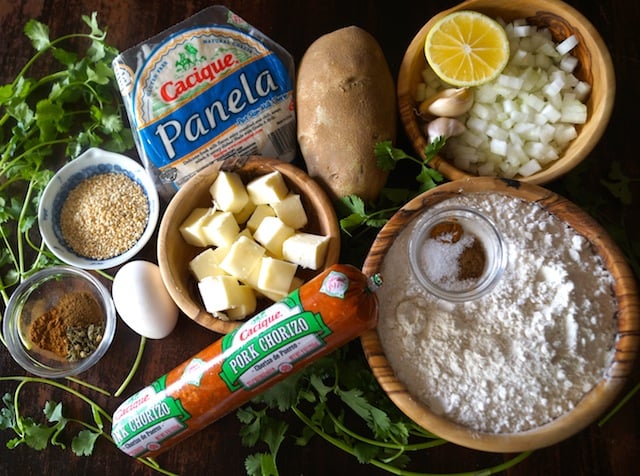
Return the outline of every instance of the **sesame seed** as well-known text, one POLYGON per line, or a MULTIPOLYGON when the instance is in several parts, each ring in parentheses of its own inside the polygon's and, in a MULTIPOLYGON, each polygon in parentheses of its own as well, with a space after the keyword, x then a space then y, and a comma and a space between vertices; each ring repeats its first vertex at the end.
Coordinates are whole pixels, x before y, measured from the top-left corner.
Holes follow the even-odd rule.
POLYGON ((69 247, 78 254, 91 259, 107 259, 121 254, 133 247, 144 231, 148 220, 149 206, 147 198, 141 186, 124 174, 111 172, 92 176, 83 181, 71 190, 62 207, 60 218, 61 231, 64 239, 69 247))

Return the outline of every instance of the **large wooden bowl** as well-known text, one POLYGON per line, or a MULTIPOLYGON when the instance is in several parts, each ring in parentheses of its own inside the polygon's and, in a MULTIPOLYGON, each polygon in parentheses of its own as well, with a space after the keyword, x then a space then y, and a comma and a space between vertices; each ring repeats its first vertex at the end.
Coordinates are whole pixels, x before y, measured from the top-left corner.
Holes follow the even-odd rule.
POLYGON ((578 207, 560 196, 537 185, 492 178, 470 178, 450 182, 424 193, 408 203, 392 217, 379 233, 364 263, 363 272, 369 276, 380 270, 386 254, 394 240, 409 223, 426 209, 448 198, 462 194, 477 192, 497 192, 535 202, 565 222, 589 241, 615 279, 614 292, 618 303, 617 322, 617 335, 614 358, 605 378, 571 411, 545 425, 525 432, 505 434, 479 432, 452 422, 437 414, 410 394, 404 384, 398 380, 386 357, 376 330, 368 331, 361 338, 367 360, 377 380, 393 402, 408 416, 424 428, 447 440, 472 449, 497 452, 516 452, 534 449, 554 444, 573 435, 594 421, 613 401, 625 384, 638 355, 640 344, 640 305, 634 276, 619 248, 598 223, 578 207))
MULTIPOLYGON (((417 33, 407 49, 400 67, 397 84, 398 102, 402 124, 417 154, 423 157, 427 141, 415 112, 417 105, 414 99, 417 84, 422 81, 420 74, 425 67, 424 42, 428 32, 439 19, 451 12, 464 9, 475 10, 495 18, 499 17, 508 22, 520 18, 526 18, 530 24, 548 28, 557 43, 573 34, 579 39, 579 45, 571 52, 580 61, 574 75, 592 85, 592 90, 587 102, 588 118, 586 123, 578 127, 578 135, 558 159, 533 175, 521 178, 524 183, 545 184, 563 175, 579 164, 593 149, 605 131, 613 109, 616 85, 612 61, 608 50, 601 36, 593 26, 580 12, 559 0, 538 0, 534 1, 514 0, 468 0, 431 18, 417 33)), ((472 176, 441 156, 437 156, 429 163, 451 180, 472 176)))
MULTIPOLYGON (((329 236, 330 240, 324 267, 334 264, 338 261, 340 250, 340 233, 337 219, 333 206, 324 191, 304 171, 293 165, 276 159, 254 156, 215 162, 201 171, 181 187, 169 203, 160 223, 157 246, 159 267, 163 281, 169 293, 182 312, 199 324, 206 328, 224 335, 239 327, 241 322, 220 320, 205 311, 197 288, 197 283, 188 269, 188 263, 203 249, 189 245, 183 240, 179 227, 194 208, 211 206, 211 196, 208 190, 221 169, 238 173, 245 183, 254 178, 277 170, 282 174, 290 190, 299 193, 309 220, 303 231, 329 236)), ((306 281, 320 272, 300 268, 297 275, 306 281)), ((265 300, 263 308, 269 303, 265 300)))

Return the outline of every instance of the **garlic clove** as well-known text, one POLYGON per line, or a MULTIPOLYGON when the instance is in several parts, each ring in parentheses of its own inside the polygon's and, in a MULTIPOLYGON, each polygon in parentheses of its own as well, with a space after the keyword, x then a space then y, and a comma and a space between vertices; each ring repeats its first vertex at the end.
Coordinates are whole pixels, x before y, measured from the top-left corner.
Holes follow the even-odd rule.
POLYGON ((469 88, 449 88, 441 91, 424 100, 419 107, 419 113, 422 115, 430 115, 442 117, 454 117, 459 116, 467 112, 473 104, 474 98, 473 91, 469 88))
POLYGON ((466 129, 465 125, 458 119, 446 117, 438 117, 426 125, 425 129, 430 143, 434 141, 437 138, 442 136, 446 139, 450 137, 462 134, 466 129))

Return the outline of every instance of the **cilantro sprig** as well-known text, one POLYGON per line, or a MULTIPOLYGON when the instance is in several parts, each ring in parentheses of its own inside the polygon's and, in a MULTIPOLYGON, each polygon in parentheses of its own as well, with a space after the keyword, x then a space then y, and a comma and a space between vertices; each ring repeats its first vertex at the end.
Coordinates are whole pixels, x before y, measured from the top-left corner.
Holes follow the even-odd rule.
POLYGON ((95 11, 91 16, 82 15, 82 20, 90 29, 85 33, 73 33, 51 40, 47 26, 33 19, 27 22, 24 31, 36 51, 9 84, 0 85, 0 293, 6 306, 10 289, 35 272, 58 261, 44 246, 36 226, 38 204, 44 188, 63 161, 73 159, 87 147, 98 146, 120 153, 133 147, 131 130, 125 126, 122 106, 115 83, 111 62, 118 52, 105 42, 106 32, 99 27, 95 11), (56 70, 40 76, 31 76, 31 71, 42 61, 58 65, 56 70), (82 55, 64 46, 84 41, 88 45, 82 55))
MULTIPOLYGON (((348 345, 339 349, 253 399, 252 404, 237 411, 236 415, 244 425, 241 431, 242 442, 245 446, 252 447, 259 443, 265 443, 269 451, 248 456, 245 462, 245 468, 249 476, 278 476, 277 455, 288 433, 293 433, 294 445, 305 446, 314 438, 321 438, 338 449, 354 456, 360 463, 371 465, 397 475, 430 476, 430 474, 408 471, 412 455, 419 451, 444 445, 446 441, 425 430, 403 415, 389 400, 379 386, 360 352, 355 352, 353 347, 348 345), (291 428, 272 412, 292 412, 302 427, 291 428)), ((500 464, 480 471, 475 470, 457 475, 496 474, 514 466, 529 456, 532 452, 523 452, 500 464)))

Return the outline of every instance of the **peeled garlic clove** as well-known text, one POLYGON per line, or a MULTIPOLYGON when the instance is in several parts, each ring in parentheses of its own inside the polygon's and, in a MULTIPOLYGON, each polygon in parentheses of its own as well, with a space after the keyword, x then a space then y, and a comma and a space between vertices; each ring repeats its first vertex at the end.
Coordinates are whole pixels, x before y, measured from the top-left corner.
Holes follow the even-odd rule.
POLYGON ((442 90, 438 93, 431 96, 423 101, 418 108, 421 115, 430 115, 442 117, 454 117, 459 116, 467 112, 473 104, 474 98, 473 91, 468 88, 450 88, 442 90))
POLYGON ((440 117, 429 122, 426 126, 426 132, 430 142, 433 142, 437 138, 442 136, 446 139, 450 137, 462 134, 466 129, 465 125, 460 121, 458 119, 446 117, 440 117))

